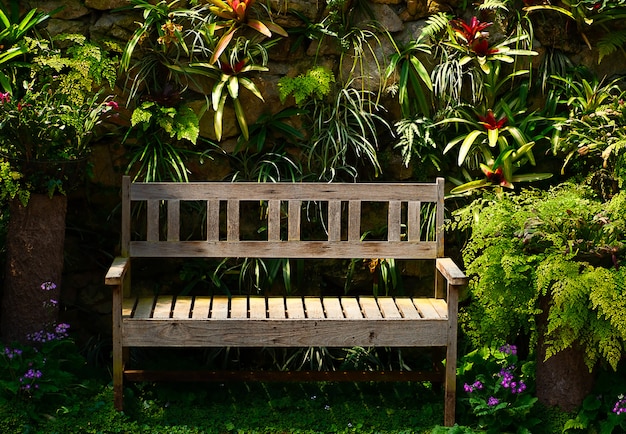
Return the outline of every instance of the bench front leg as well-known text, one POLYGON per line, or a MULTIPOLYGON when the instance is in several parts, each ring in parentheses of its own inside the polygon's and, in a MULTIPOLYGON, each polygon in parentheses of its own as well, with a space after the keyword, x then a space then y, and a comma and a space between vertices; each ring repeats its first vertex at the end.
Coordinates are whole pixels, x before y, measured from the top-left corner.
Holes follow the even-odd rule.
POLYGON ((123 411, 123 377, 125 358, 123 343, 122 316, 123 298, 126 291, 128 280, 130 276, 130 262, 129 258, 116 258, 106 275, 104 282, 112 287, 112 346, 113 368, 114 404, 116 410, 123 411))
POLYGON ((437 273, 436 274, 436 296, 441 298, 444 292, 446 296, 448 309, 448 328, 446 348, 444 420, 444 426, 453 426, 455 422, 456 392, 457 339, 458 321, 458 307, 459 291, 467 282, 467 277, 450 258, 438 258, 436 262, 437 273))

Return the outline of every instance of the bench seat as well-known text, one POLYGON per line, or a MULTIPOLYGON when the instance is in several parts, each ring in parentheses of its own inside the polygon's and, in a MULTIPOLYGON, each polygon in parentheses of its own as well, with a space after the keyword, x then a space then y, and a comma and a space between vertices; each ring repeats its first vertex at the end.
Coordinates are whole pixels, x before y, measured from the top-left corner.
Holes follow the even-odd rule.
POLYGON ((399 297, 336 297, 180 296, 161 296, 156 297, 129 298, 124 300, 122 321, 124 330, 123 345, 131 347, 204 347, 234 346, 247 347, 300 347, 323 346, 329 347, 376 346, 392 347, 407 346, 446 346, 448 333, 448 307, 444 299, 399 297))

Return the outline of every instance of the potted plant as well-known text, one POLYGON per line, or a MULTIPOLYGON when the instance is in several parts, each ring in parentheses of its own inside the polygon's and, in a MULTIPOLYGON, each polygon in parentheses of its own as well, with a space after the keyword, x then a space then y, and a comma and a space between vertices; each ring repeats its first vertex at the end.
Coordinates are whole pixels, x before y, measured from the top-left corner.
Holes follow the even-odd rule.
POLYGON ((0 93, 0 197, 5 203, 2 211, 10 211, 6 245, 6 270, 2 308, 1 332, 5 341, 23 341, 25 336, 41 328, 39 312, 45 301, 35 289, 31 295, 28 288, 37 288, 42 281, 60 282, 63 265, 63 250, 67 201, 65 195, 84 174, 91 141, 98 132, 98 126, 118 108, 111 95, 116 76, 116 63, 101 47, 87 41, 82 35, 62 35, 51 40, 26 38, 29 53, 24 60, 27 66, 14 75, 16 81, 9 92, 0 93))

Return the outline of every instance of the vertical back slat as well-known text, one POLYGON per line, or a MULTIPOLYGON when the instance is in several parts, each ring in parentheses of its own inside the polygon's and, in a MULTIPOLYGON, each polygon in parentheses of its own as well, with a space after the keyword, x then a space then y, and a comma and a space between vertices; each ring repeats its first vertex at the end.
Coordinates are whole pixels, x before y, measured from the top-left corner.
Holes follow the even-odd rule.
POLYGON ((348 217, 348 241, 359 241, 361 237, 361 229, 360 225, 361 221, 361 200, 349 200, 348 217))
POLYGON ((281 200, 269 200, 268 205, 268 241, 280 241, 280 212, 281 200))
POLYGON ((341 201, 333 201, 328 201, 328 233, 329 241, 341 241, 341 201))
POLYGON ((410 201, 408 204, 408 214, 407 218, 408 230, 408 240, 414 242, 419 242, 421 238, 421 203, 418 201, 410 201))
POLYGON ((240 210, 240 201, 238 200, 232 199, 227 201, 227 241, 239 241, 240 237, 240 222, 239 218, 240 210))
POLYGON ((444 257, 444 208, 445 182, 443 178, 437 178, 436 182, 437 186, 437 196, 438 198, 436 206, 436 231, 437 253, 437 257, 444 257))
POLYGON ((159 230, 159 211, 160 201, 156 200, 147 200, 147 241, 160 241, 159 230))
POLYGON ((295 241, 300 240, 301 212, 301 208, 302 204, 300 200, 290 200, 288 203, 288 241, 295 241))
POLYGON ((400 241, 401 231, 401 201, 390 201, 388 205, 389 205, 388 214, 388 241, 400 241))
POLYGON ((219 218, 220 204, 219 200, 208 200, 207 203, 207 223, 206 221, 207 239, 209 241, 219 241, 219 218))
POLYGON ((121 219, 122 223, 121 246, 121 254, 124 258, 129 256, 131 224, 131 204, 130 195, 131 181, 129 176, 124 176, 122 180, 122 212, 121 219))
POLYGON ((180 241, 180 200, 172 200, 167 201, 167 241, 180 241))

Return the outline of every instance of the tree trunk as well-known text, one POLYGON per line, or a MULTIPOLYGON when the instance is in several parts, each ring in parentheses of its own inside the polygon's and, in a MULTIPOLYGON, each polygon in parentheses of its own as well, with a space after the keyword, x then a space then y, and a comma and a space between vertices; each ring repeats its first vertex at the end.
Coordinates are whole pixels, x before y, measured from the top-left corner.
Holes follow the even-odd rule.
POLYGON ((545 360, 546 353, 545 332, 547 328, 547 318, 550 305, 550 296, 545 296, 540 301, 540 306, 543 311, 537 319, 538 335, 536 379, 537 397, 541 403, 547 406, 557 406, 562 410, 568 412, 572 411, 579 407, 586 396, 591 392, 594 381, 594 373, 590 372, 584 361, 584 350, 576 346, 564 350, 545 360))
POLYGON ((4 342, 26 342, 28 334, 42 330, 48 325, 56 322, 58 317, 58 307, 50 304, 50 300, 58 300, 62 275, 65 232, 65 221, 67 206, 67 197, 58 194, 51 198, 46 195, 32 194, 28 203, 25 207, 17 200, 11 201, 6 247, 7 260, 1 311, 0 331, 4 342), (46 291, 41 288, 44 282, 51 282, 56 285, 56 289, 46 291))

